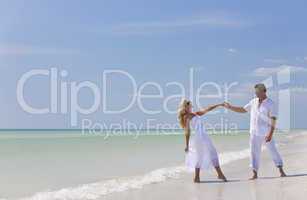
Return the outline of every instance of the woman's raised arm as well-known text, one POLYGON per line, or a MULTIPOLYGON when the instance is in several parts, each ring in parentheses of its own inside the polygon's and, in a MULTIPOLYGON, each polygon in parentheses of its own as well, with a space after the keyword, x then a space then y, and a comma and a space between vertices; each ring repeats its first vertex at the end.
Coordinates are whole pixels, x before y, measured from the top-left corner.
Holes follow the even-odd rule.
POLYGON ((214 104, 216 105, 211 105, 199 111, 195 112, 197 115, 201 116, 207 113, 208 112, 209 112, 220 106, 223 106, 225 104, 214 104))

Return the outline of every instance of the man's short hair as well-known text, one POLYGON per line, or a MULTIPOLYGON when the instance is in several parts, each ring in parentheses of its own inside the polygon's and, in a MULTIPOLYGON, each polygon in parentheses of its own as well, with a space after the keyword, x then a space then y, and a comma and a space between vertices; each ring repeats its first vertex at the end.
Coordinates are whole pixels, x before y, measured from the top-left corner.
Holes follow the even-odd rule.
POLYGON ((259 83, 254 86, 255 89, 259 89, 265 92, 266 92, 266 87, 263 83, 259 83))

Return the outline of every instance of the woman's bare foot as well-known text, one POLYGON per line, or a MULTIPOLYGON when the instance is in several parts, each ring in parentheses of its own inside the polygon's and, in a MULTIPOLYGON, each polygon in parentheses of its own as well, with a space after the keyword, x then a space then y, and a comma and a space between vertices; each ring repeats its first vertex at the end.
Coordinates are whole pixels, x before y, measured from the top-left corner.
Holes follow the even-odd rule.
POLYGON ((194 183, 200 183, 200 178, 199 177, 195 177, 194 179, 194 183))
POLYGON ((225 182, 227 182, 227 180, 220 167, 215 167, 218 177, 218 179, 220 179, 224 181, 225 182))
POLYGON ((223 175, 225 174, 219 174, 218 177, 218 179, 220 179, 224 181, 225 182, 227 182, 227 178, 223 175))
POLYGON ((200 183, 200 168, 195 168, 194 182, 195 183, 200 183))

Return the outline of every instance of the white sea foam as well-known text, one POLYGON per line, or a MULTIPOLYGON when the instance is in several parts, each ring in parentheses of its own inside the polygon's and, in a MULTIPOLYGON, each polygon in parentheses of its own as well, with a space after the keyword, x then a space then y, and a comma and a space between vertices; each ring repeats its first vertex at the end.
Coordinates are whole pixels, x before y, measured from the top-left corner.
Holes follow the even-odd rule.
POLYGON ((303 130, 299 131, 293 133, 286 136, 287 139, 292 139, 302 136, 306 136, 307 135, 307 131, 303 130))
MULTIPOLYGON (((163 182, 169 179, 175 179, 180 177, 180 175, 187 171, 184 165, 181 166, 178 166, 165 168, 161 168, 150 172, 142 176, 129 177, 125 178, 114 179, 88 184, 81 185, 76 187, 65 188, 55 191, 46 191, 37 193, 30 197, 22 198, 22 200, 71 200, 80 200, 78 199, 87 200, 93 200, 108 194, 125 191, 132 189, 141 189, 146 185, 163 182)), ((220 161, 221 165, 224 165, 234 161, 246 158, 249 156, 249 149, 246 149, 239 151, 220 153, 220 161)))

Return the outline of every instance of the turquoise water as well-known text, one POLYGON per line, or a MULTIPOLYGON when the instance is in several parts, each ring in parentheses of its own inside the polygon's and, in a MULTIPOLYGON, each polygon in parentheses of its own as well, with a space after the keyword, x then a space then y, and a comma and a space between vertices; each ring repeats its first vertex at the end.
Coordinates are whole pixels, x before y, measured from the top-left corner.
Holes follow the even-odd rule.
MULTIPOLYGON (((116 179, 124 177, 131 177, 144 174, 151 171, 162 168, 182 165, 184 161, 184 138, 180 131, 171 135, 164 134, 156 135, 153 133, 149 135, 142 134, 137 137, 135 135, 125 136, 112 136, 83 134, 79 131, 2 131, 0 134, 0 164, 1 168, 0 173, 0 185, 0 197, 12 199, 22 197, 30 196, 38 192, 58 190, 62 188, 73 187, 78 185, 98 182, 116 179)), ((219 153, 239 151, 248 148, 248 135, 247 131, 243 131, 239 134, 233 135, 210 135, 219 153)), ((285 135, 276 135, 277 139, 282 139, 285 135)))

